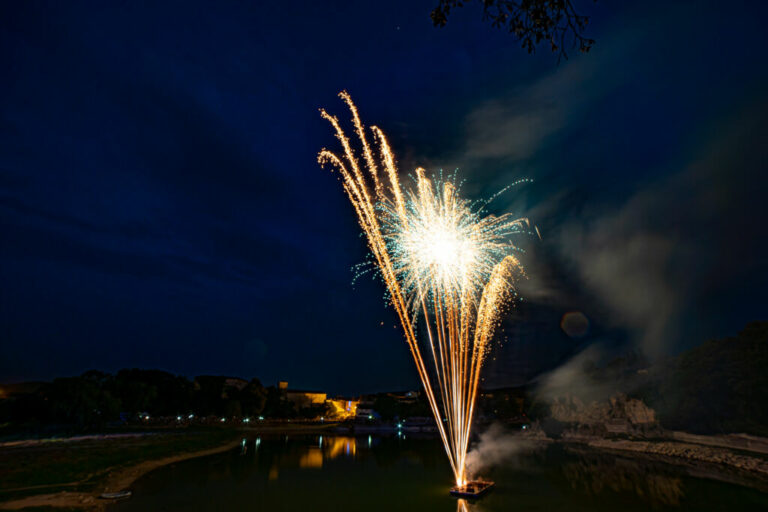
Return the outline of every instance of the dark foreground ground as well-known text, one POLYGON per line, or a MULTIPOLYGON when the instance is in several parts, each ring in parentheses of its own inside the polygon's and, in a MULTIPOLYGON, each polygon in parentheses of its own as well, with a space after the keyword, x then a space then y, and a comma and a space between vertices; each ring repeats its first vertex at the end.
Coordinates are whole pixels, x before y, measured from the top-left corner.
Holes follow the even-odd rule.
POLYGON ((29 440, 0 441, 0 509, 23 510, 69 510, 102 509, 108 502, 98 499, 98 494, 126 489, 136 479, 155 468, 175 462, 231 449, 238 445, 244 435, 260 432, 320 432, 337 427, 333 423, 322 425, 281 424, 247 428, 204 428, 169 430, 140 430, 112 432, 106 434, 29 440))
POLYGON ((103 436, 87 436, 64 439, 47 439, 28 442, 13 442, 0 445, 0 508, 32 510, 80 510, 86 508, 101 508, 102 504, 96 498, 100 493, 118 487, 123 488, 142 474, 166 463, 233 447, 241 437, 240 432, 230 429, 202 429, 193 431, 109 433, 103 436), (24 505, 45 504, 41 507, 24 507, 24 505), (42 497, 37 501, 29 500, 30 497, 42 497))

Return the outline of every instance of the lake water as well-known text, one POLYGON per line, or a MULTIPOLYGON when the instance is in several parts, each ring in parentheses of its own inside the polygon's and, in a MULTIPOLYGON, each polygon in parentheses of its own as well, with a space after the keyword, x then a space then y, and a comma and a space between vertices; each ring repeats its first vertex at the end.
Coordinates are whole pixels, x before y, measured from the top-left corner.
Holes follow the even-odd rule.
MULTIPOLYGON (((276 436, 245 439, 241 450, 182 462, 149 473, 135 483, 133 497, 111 508, 115 511, 369 511, 443 511, 447 512, 540 511, 619 511, 674 510, 731 511, 768 510, 768 495, 752 488, 689 474, 691 470, 658 462, 646 461, 556 445, 520 453, 483 473, 496 482, 495 490, 474 504, 448 496, 451 476, 442 446, 437 439, 415 437, 411 433, 385 437, 369 436, 276 436)), ((736 477, 723 474, 721 478, 739 481, 736 477)))

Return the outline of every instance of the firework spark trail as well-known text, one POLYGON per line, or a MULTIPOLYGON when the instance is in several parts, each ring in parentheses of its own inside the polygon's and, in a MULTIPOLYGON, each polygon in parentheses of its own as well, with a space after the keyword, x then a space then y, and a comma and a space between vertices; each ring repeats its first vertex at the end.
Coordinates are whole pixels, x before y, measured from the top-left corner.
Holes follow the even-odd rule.
POLYGON ((330 122, 343 149, 343 158, 324 148, 317 156, 321 166, 330 165, 340 173, 343 186, 354 208, 377 267, 387 288, 390 300, 398 316, 458 485, 463 485, 467 478, 465 464, 482 365, 504 304, 514 291, 514 279, 523 272, 519 260, 510 254, 515 248, 508 239, 510 235, 531 232, 527 219, 516 219, 508 214, 481 216, 482 208, 473 210, 469 202, 460 198, 457 187, 452 180, 433 182, 422 168, 416 169, 415 188, 404 191, 400 184, 394 157, 383 131, 374 126, 371 131, 379 149, 381 164, 389 184, 388 189, 382 181, 373 151, 357 109, 346 91, 339 95, 350 109, 355 132, 359 140, 369 179, 365 175, 349 140, 336 117, 321 109, 321 116, 330 122), (416 328, 420 316, 426 328, 426 360, 417 340, 416 328), (432 374, 426 364, 431 361, 432 374), (373 192, 368 189, 372 180, 373 192))

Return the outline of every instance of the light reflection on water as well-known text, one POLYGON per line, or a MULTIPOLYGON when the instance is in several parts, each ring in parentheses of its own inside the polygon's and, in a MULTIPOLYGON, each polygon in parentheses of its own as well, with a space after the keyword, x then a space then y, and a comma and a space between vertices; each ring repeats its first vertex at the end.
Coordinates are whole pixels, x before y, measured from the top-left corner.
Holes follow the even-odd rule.
MULTIPOLYGON (((320 435, 317 439, 317 444, 302 445, 299 449, 274 460, 270 470, 270 480, 279 478, 279 468, 292 467, 295 460, 297 466, 306 469, 321 469, 325 460, 332 460, 342 457, 354 458, 357 452, 357 438, 349 436, 335 436, 327 437, 324 444, 324 436, 320 435)), ((261 442, 260 437, 253 441, 255 446, 259 446, 261 442)), ((372 438, 368 435, 368 448, 372 446, 372 438)))
POLYGON ((460 498, 457 501, 457 512, 480 512, 480 508, 476 505, 471 503, 464 499, 460 498))
POLYGON ((496 487, 477 503, 448 496, 451 479, 440 440, 427 438, 329 435, 299 436, 251 437, 236 451, 181 463, 160 469, 139 480, 133 487, 135 497, 113 507, 114 511, 165 510, 169 511, 316 510, 416 511, 433 510, 448 512, 490 512, 506 510, 632 511, 659 510, 720 510, 726 508, 742 510, 768 510, 768 495, 738 486, 690 477, 682 469, 655 462, 634 460, 597 452, 566 450, 559 446, 549 446, 521 454, 483 475, 496 482, 496 487))

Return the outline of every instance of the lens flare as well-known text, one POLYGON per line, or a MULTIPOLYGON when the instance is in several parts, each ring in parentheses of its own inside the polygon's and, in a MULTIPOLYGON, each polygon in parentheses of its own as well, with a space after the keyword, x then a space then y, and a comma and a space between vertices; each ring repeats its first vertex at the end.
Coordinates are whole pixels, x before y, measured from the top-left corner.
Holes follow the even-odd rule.
POLYGON ((393 153, 383 132, 378 127, 370 127, 376 145, 370 144, 357 109, 347 92, 339 95, 349 108, 364 162, 363 166, 338 119, 321 109, 321 116, 330 122, 343 149, 342 157, 324 148, 317 156, 322 167, 329 165, 339 172, 343 186, 355 210, 377 268, 388 290, 388 298, 398 315, 458 486, 468 481, 465 465, 481 369, 504 306, 515 293, 514 282, 524 271, 513 253, 518 250, 509 237, 516 234, 532 234, 529 221, 508 215, 485 215, 485 203, 474 203, 461 198, 455 176, 447 179, 429 179, 422 168, 416 170, 412 187, 404 190, 400 183, 393 153), (417 339, 417 325, 425 326, 421 346, 417 339), (373 155, 377 145, 378 159, 373 155))

